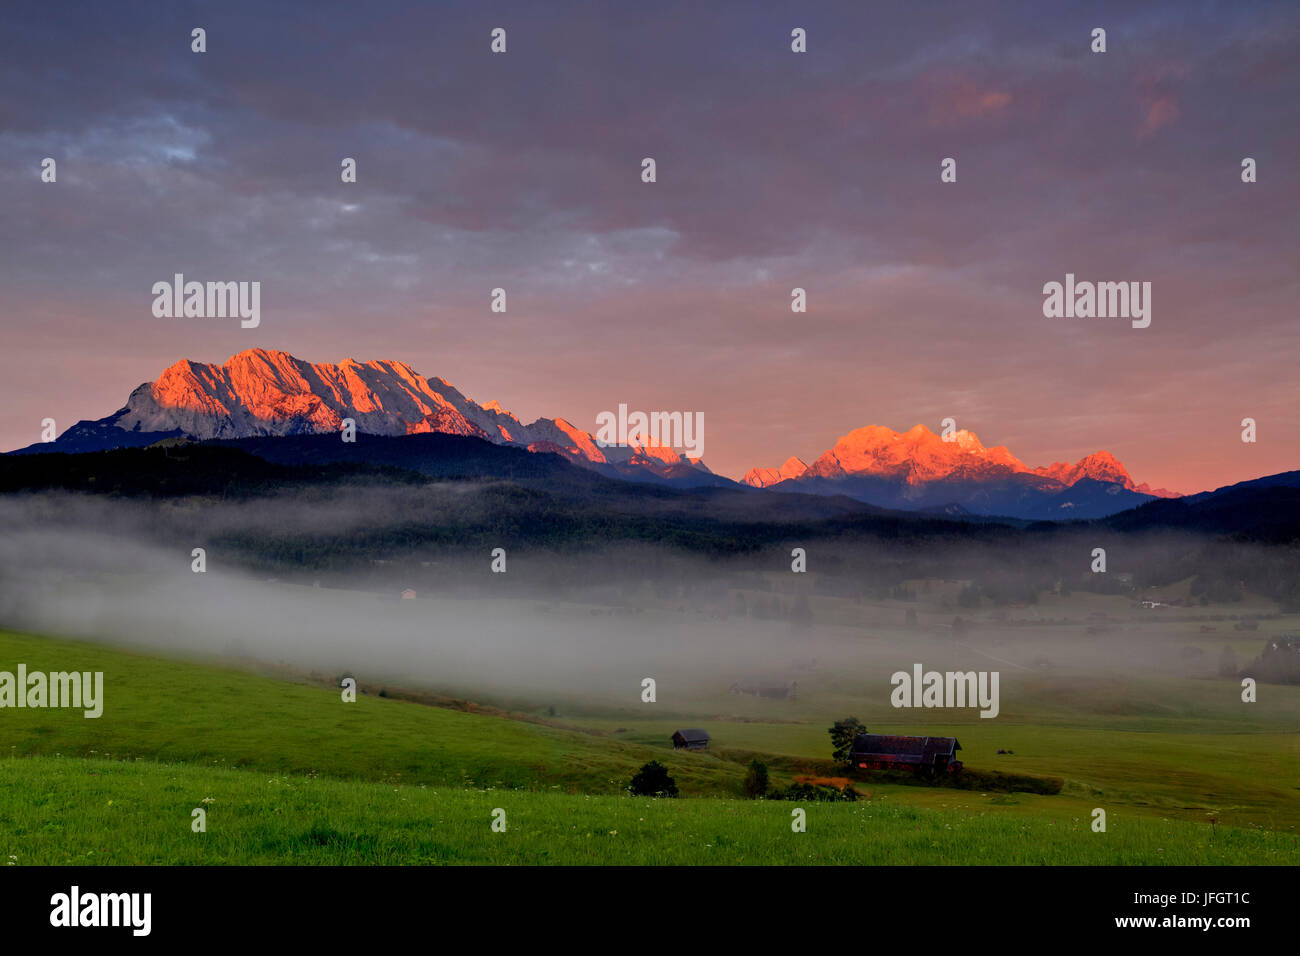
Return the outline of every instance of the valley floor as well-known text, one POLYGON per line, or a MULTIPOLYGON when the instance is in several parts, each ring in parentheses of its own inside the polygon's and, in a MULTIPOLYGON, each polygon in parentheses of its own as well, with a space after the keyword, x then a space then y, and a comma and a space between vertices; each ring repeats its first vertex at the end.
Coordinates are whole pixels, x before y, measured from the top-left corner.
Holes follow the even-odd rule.
MULTIPOLYGON (((959 732, 980 768, 1059 775, 1066 783, 1060 795, 985 792, 861 781, 857 803, 816 803, 742 799, 744 770, 753 754, 770 761, 774 784, 787 785, 801 762, 824 769, 826 715, 806 700, 780 711, 782 720, 730 719, 709 724, 729 745, 704 754, 673 751, 666 741, 668 722, 570 712, 563 720, 515 719, 467 704, 458 710, 367 694, 346 705, 333 688, 191 659, 175 659, 92 644, 0 632, 0 669, 104 671, 104 716, 86 720, 79 711, 7 708, 0 712, 0 859, 10 865, 73 864, 1097 864, 1293 864, 1300 861, 1300 801, 1296 797, 1292 688, 1229 735, 1213 708, 1192 716, 1176 709, 1187 688, 1175 682, 1151 715, 1092 714, 1051 687, 1042 692, 1060 709, 1047 727, 1011 712, 996 730, 976 718, 959 732), (653 758, 665 762, 683 791, 676 800, 631 797, 622 790, 638 767, 653 758), (985 755, 1006 741, 1018 752, 1000 765, 985 755), (1092 809, 1106 808, 1106 832, 1092 831, 1092 809), (806 832, 791 829, 796 809, 806 811, 806 832), (205 833, 191 828, 198 809, 206 814, 205 833), (1138 718, 1154 728, 1142 734, 1127 722, 1138 718)), ((726 706, 761 711, 772 702, 727 696, 726 706)), ((1087 706, 1115 711, 1111 699, 1091 688, 1087 706)), ((1045 720, 1051 706, 1034 702, 1027 686, 1020 698, 1045 720)), ((834 712, 858 708, 827 690, 834 712)), ((702 698, 697 715, 722 705, 702 698)))

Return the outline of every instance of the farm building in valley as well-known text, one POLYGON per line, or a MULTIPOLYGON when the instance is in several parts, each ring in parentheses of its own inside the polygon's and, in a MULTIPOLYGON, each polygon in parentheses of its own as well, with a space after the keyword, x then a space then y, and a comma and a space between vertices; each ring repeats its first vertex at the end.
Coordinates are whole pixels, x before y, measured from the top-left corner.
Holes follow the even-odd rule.
POLYGON ((795 699, 797 683, 793 681, 740 680, 731 685, 730 692, 734 694, 743 694, 776 699, 795 699))
POLYGON ((907 769, 953 773, 961 769, 963 763, 955 758, 955 751, 962 749, 956 738, 888 735, 862 733, 855 736, 850 754, 851 766, 858 769, 907 769))
POLYGON ((706 750, 711 737, 706 731, 698 729, 678 729, 672 736, 672 742, 675 749, 706 750))

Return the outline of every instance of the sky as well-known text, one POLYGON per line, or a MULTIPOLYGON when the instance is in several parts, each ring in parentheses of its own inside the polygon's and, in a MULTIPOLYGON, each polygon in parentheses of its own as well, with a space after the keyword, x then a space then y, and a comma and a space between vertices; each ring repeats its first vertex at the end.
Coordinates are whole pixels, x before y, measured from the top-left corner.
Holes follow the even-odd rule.
POLYGON ((393 358, 451 382, 481 404, 494 399, 524 420, 559 416, 593 432, 599 412, 619 408, 703 412, 706 464, 731 477, 796 455, 811 463, 841 435, 867 425, 940 427, 945 417, 1034 466, 1110 450, 1138 481, 1187 493, 1300 467, 1300 415, 1294 365, 1300 354, 1300 6, 1289 2, 1049 3, 712 3, 144 2, 112 4, 9 0, 0 34, 0 449, 34 443, 47 416, 60 430, 120 409, 131 390, 182 358, 219 363, 247 348, 282 349, 314 363, 393 358), (261 322, 153 316, 151 286, 180 272, 189 280, 261 281, 261 322), (1151 282, 1151 326, 1139 330, 1123 319, 1045 317, 1043 286, 1070 273, 1080 280, 1151 282), (357 160, 357 182, 340 182, 342 158, 357 160), (791 312, 792 288, 806 289, 808 312, 791 312), (490 312, 492 289, 507 290, 507 312, 490 312), (807 53, 791 52, 793 28, 807 30, 807 53), (191 52, 192 28, 206 29, 207 52, 191 52), (41 182, 43 158, 57 160, 57 182, 41 182), (940 182, 940 162, 956 159, 956 182, 940 182), (641 182, 642 158, 656 159, 656 182, 641 182), (1240 441, 1245 417, 1257 421, 1257 443, 1240 441), (1256 160, 1257 182, 1242 183, 1242 158, 1256 160), (495 27, 506 29, 506 53, 489 49, 495 27), (1106 29, 1106 53, 1091 52, 1095 27, 1106 29))

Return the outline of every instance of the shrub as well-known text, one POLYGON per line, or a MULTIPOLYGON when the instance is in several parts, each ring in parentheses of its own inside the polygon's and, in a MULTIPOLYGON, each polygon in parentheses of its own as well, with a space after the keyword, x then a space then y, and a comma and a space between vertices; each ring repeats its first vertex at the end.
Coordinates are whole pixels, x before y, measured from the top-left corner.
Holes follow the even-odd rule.
POLYGON ((769 786, 769 778, 767 765, 756 759, 752 759, 745 777, 744 785, 747 796, 753 799, 763 797, 767 793, 769 786))
POLYGON ((827 802, 856 801, 860 795, 851 784, 841 788, 831 785, 806 782, 796 782, 784 790, 773 791, 768 798, 773 799, 807 802, 827 802))
POLYGON ((651 761, 641 767, 632 779, 628 789, 634 796, 656 796, 675 797, 679 794, 674 779, 668 775, 667 768, 657 761, 651 761))

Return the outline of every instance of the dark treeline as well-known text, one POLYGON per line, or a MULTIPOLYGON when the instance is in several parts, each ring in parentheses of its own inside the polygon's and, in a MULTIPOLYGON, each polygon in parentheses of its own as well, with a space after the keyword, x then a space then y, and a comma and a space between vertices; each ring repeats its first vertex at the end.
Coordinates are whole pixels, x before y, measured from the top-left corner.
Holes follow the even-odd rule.
POLYGON ((1295 489, 1261 489, 1259 506, 1272 514, 1255 514, 1245 493, 1207 511, 1208 528, 1197 525, 1197 504, 1158 502, 1104 521, 1065 524, 977 521, 885 511, 847 499, 716 488, 687 491, 629 483, 589 474, 557 458, 508 450, 509 477, 462 474, 487 465, 452 461, 441 478, 390 464, 344 461, 280 464, 230 447, 178 443, 167 447, 0 458, 0 490, 10 502, 41 501, 41 521, 59 521, 57 498, 120 505, 124 521, 151 543, 183 550, 203 546, 224 564, 261 574, 366 586, 399 578, 411 587, 474 589, 490 586, 484 579, 492 548, 507 549, 511 588, 561 595, 570 587, 609 587, 612 601, 640 581, 674 596, 716 591, 721 578, 732 587, 771 588, 762 572, 789 572, 794 547, 808 552, 804 593, 907 599, 907 581, 938 579, 970 581, 961 596, 962 606, 1032 604, 1047 590, 1135 594, 1191 577, 1193 601, 1218 604, 1240 600, 1246 592, 1267 595, 1289 610, 1300 610, 1300 550, 1276 537, 1289 520, 1286 501, 1300 502, 1295 489), (1091 571, 1097 547, 1106 551, 1106 574, 1091 571))

